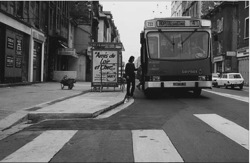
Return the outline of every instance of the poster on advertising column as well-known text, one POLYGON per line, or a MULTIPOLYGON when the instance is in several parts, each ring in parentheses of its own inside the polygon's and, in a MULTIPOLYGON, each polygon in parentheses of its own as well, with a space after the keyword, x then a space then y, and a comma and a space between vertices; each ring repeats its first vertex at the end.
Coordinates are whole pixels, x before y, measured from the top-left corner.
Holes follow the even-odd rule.
POLYGON ((118 85, 118 51, 116 50, 93 50, 92 53, 92 86, 114 87, 117 87, 118 85))

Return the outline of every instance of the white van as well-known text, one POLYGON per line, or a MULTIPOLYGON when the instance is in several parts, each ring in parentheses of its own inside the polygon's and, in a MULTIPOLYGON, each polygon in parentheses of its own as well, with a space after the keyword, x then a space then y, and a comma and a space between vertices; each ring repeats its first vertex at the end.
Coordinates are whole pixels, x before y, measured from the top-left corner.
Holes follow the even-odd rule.
POLYGON ((222 74, 220 78, 217 79, 217 85, 215 85, 219 87, 221 86, 225 86, 227 89, 229 85, 232 89, 233 88, 238 86, 241 90, 242 89, 244 84, 244 80, 241 74, 239 73, 225 73, 223 74, 222 74))

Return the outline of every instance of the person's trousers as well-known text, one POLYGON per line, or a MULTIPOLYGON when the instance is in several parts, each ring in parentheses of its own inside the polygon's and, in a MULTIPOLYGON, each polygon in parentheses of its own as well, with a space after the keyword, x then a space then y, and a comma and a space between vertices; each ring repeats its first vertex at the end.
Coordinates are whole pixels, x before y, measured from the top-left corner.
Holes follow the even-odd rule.
POLYGON ((133 95, 135 88, 135 78, 130 78, 128 79, 127 80, 127 96, 133 96, 133 95))

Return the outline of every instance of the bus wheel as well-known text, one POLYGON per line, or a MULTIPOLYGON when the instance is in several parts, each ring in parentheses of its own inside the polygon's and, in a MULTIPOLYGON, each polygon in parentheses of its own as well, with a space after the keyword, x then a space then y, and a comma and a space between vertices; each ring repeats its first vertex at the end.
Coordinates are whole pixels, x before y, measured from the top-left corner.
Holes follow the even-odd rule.
POLYGON ((195 89, 193 92, 195 97, 199 97, 201 95, 201 91, 203 90, 199 89, 195 89))

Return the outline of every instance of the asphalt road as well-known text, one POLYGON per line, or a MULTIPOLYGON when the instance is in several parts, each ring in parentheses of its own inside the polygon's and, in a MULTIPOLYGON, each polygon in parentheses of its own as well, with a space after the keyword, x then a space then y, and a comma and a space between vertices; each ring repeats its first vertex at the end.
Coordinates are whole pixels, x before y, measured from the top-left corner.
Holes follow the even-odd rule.
MULTIPOLYGON (((59 162, 65 161, 70 162, 139 162, 145 161, 150 162, 164 161, 183 162, 249 162, 248 136, 249 124, 249 103, 209 92, 203 91, 201 97, 195 99, 190 92, 172 93, 165 93, 157 99, 146 99, 141 91, 136 90, 134 102, 129 106, 122 109, 117 113, 106 118, 102 118, 78 120, 49 120, 38 123, 26 128, 22 131, 0 141, 0 160, 5 159, 12 162, 16 160, 32 161, 59 162), (245 139, 247 135, 247 139, 244 143, 245 139)), ((225 94, 234 94, 235 96, 248 97, 248 89, 242 91, 220 88, 213 88, 213 92, 221 92, 225 94)))

